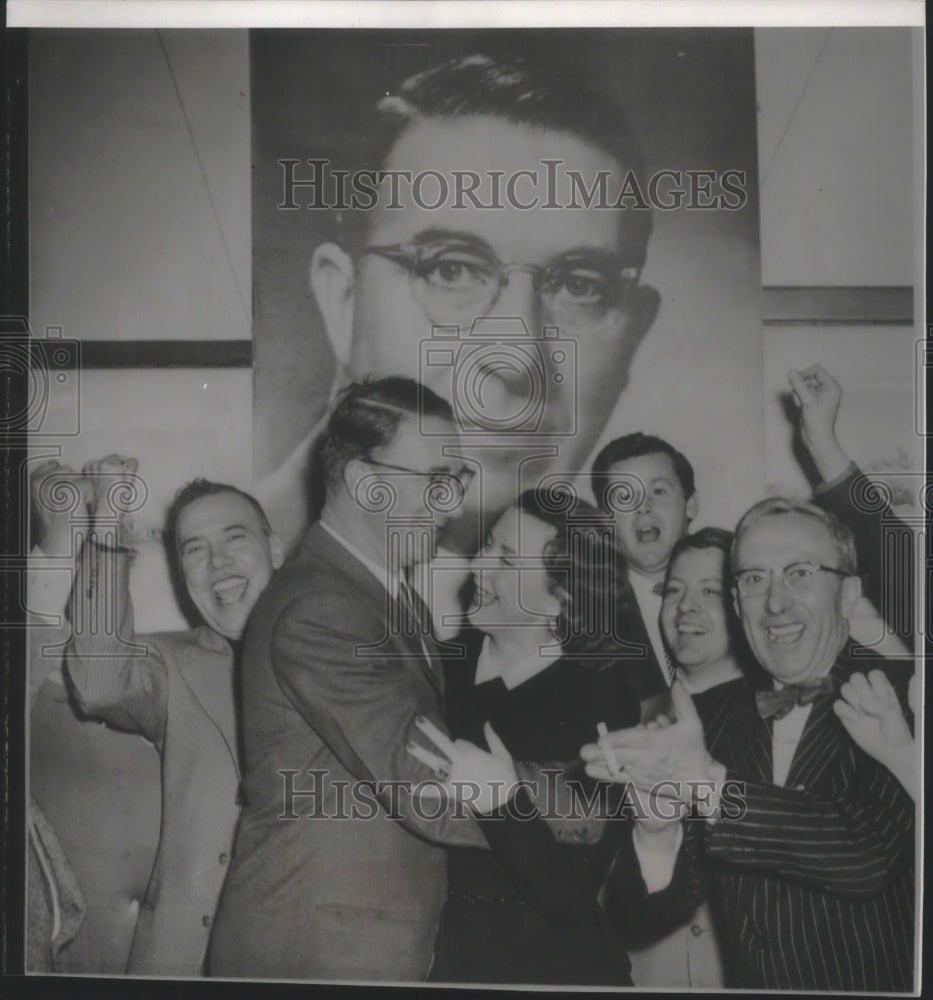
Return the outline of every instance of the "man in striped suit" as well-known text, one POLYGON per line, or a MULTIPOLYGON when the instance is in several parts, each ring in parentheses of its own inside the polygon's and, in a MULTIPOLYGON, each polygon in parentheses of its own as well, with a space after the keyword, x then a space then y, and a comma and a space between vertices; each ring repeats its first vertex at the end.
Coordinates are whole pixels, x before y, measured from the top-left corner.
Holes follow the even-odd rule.
POLYGON ((896 779, 852 742, 832 710, 836 690, 855 672, 881 668, 904 697, 912 666, 908 662, 879 659, 849 639, 848 619, 860 594, 851 533, 832 515, 811 504, 770 498, 757 504, 739 521, 733 551, 734 599, 752 650, 765 671, 698 702, 699 714, 679 682, 672 689, 677 721, 659 728, 640 727, 610 735, 602 744, 611 746, 624 772, 610 776, 603 747, 583 748, 592 776, 628 780, 645 789, 669 779, 694 807, 693 815, 673 832, 649 830, 626 846, 630 863, 617 863, 606 892, 609 911, 639 909, 642 920, 663 926, 708 893, 721 928, 730 985, 745 988, 906 991, 913 988, 914 805, 896 779), (667 855, 643 849, 652 841, 667 844, 667 855))

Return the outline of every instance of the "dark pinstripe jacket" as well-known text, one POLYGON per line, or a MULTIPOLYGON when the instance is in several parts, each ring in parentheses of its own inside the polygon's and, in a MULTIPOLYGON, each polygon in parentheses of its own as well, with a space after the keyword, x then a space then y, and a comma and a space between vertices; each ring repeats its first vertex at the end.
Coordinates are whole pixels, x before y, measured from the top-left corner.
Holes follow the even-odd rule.
MULTIPOLYGON (((913 987, 914 803, 891 774, 856 747, 832 711, 832 696, 815 702, 797 748, 784 788, 773 784, 772 724, 758 715, 754 690, 771 684, 768 677, 732 682, 696 699, 712 756, 727 767, 728 778, 742 781, 745 810, 741 818, 689 822, 670 886, 648 897, 634 857, 619 860, 607 888, 607 905, 621 927, 661 930, 676 923, 708 892, 718 921, 727 962, 728 985, 745 988, 865 991, 910 991, 913 987)), ((840 683, 852 673, 880 667, 903 689, 913 666, 908 662, 870 659, 867 650, 851 642, 842 652, 830 673, 840 683)))
POLYGON ((200 976, 219 895, 227 872, 239 810, 233 675, 234 656, 228 641, 205 626, 187 631, 135 636, 128 583, 129 557, 105 553, 88 542, 84 547, 71 606, 73 634, 65 663, 81 710, 117 728, 142 735, 155 745, 162 757, 162 814, 159 844, 152 874, 138 917, 127 969, 132 974, 200 976))

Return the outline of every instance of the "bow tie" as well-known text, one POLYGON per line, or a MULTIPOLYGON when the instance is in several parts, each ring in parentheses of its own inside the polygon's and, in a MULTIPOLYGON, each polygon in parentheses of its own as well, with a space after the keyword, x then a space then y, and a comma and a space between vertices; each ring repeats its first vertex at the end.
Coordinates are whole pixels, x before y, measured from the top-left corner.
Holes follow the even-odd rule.
POLYGON ((761 691, 756 693, 756 703, 760 716, 764 719, 772 718, 780 719, 787 715, 794 707, 813 704, 820 696, 835 693, 835 683, 832 677, 826 676, 818 680, 800 684, 791 684, 784 686, 781 690, 761 691))

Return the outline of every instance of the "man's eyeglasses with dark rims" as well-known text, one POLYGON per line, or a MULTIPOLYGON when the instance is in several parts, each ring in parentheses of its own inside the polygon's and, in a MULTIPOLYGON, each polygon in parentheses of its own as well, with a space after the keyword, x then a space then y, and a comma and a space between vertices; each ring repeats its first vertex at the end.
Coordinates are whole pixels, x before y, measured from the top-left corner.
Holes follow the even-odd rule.
POLYGON ((810 562, 802 561, 787 565, 782 571, 749 568, 738 572, 733 578, 740 595, 746 598, 760 598, 766 595, 770 587, 773 572, 781 572, 786 588, 795 593, 805 593, 813 587, 819 573, 829 573, 844 577, 852 575, 840 569, 810 562))
POLYGON ((523 263, 503 264, 483 242, 452 238, 402 244, 363 246, 358 253, 382 256, 408 270, 411 293, 431 323, 442 325, 470 325, 475 318, 488 314, 508 284, 513 270, 530 274, 540 302, 549 319, 565 333, 590 334, 610 329, 619 323, 631 292, 638 285, 639 269, 627 266, 614 254, 596 249, 571 250, 543 266, 523 263))
POLYGON ((472 469, 466 468, 457 473, 441 470, 424 471, 394 464, 386 463, 370 458, 361 459, 368 465, 393 471, 401 472, 428 479, 428 489, 449 495, 449 501, 445 502, 445 506, 455 506, 462 502, 474 473, 472 469))

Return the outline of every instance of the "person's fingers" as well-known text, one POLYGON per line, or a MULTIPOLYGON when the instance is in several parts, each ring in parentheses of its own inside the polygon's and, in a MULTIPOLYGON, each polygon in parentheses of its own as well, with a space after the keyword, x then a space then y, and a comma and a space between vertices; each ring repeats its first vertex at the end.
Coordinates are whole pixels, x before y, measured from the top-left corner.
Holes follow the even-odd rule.
POLYGON ((833 704, 833 710, 843 723, 856 723, 862 720, 867 716, 846 700, 838 699, 833 704))
POLYGON ((812 400, 812 391, 810 386, 803 377, 803 373, 791 370, 788 375, 788 379, 791 386, 798 405, 802 406, 812 400))
POLYGON ((800 371, 801 376, 812 384, 820 385, 834 389, 841 388, 840 384, 828 371, 823 365, 818 363, 810 366, 800 371))
POLYGON ((433 744, 446 755, 448 759, 452 761, 457 755, 458 751, 453 741, 429 719, 424 716, 418 716, 415 720, 415 724, 433 744))
POLYGON ((896 693, 892 685, 885 674, 880 669, 874 669, 866 677, 872 691, 882 704, 889 706, 894 706, 898 705, 896 693))
POLYGON ((585 773, 595 780, 620 784, 625 784, 628 780, 621 771, 615 772, 611 772, 604 763, 590 762, 585 767, 585 773))
POLYGON ((860 710, 861 704, 861 699, 859 694, 851 682, 847 681, 841 685, 839 693, 842 700, 856 710, 860 710))
POLYGON ((500 759, 511 761, 512 757, 509 751, 505 745, 495 732, 491 724, 487 721, 484 726, 484 735, 489 749, 492 754, 500 759))
POLYGON ((54 473, 70 474, 73 470, 63 465, 56 459, 51 459, 41 463, 33 468, 31 475, 32 481, 38 481, 54 473))
POLYGON ((450 770, 450 762, 445 758, 422 747, 418 744, 412 741, 407 744, 406 749, 410 755, 424 764, 437 774, 448 774, 450 770))
POLYGON ((678 724, 687 721, 699 721, 695 706, 692 698, 680 680, 676 679, 671 686, 671 699, 678 724))
POLYGON ((620 747, 639 747, 644 745, 650 732, 646 726, 640 725, 627 729, 610 731, 599 739, 599 745, 604 748, 609 747, 615 748, 620 747))
POLYGON ((656 752, 627 748, 615 748, 615 754, 620 770, 636 770, 644 774, 651 774, 664 777, 669 775, 670 769, 666 760, 656 752))
POLYGON ((867 677, 862 673, 852 673, 847 681, 860 700, 866 700, 874 697, 874 693, 871 686, 868 681, 867 677))

